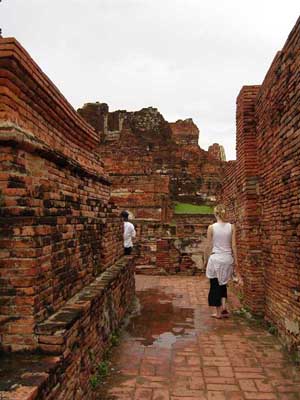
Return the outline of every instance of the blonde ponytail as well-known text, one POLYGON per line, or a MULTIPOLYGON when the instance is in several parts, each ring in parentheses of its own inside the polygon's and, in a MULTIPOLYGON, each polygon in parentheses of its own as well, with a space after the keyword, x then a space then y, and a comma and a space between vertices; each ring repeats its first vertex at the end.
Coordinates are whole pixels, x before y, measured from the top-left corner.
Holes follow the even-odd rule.
POLYGON ((219 217, 223 220, 225 219, 226 214, 226 210, 224 205, 220 204, 214 207, 214 211, 215 215, 219 217))

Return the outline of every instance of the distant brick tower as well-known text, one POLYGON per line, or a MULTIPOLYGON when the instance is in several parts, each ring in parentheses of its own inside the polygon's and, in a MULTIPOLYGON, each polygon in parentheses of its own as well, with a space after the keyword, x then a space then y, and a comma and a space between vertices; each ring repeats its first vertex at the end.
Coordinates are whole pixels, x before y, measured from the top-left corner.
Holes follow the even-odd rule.
POLYGON ((214 145, 209 146, 208 151, 209 155, 216 159, 220 161, 226 161, 226 157, 224 148, 223 146, 216 143, 212 144, 214 145))

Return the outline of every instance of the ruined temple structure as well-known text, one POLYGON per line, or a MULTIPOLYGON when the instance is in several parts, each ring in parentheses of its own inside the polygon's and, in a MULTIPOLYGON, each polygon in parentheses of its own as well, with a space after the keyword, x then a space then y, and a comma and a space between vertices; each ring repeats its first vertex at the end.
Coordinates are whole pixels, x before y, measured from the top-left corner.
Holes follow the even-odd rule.
POLYGON ((226 161, 226 157, 224 148, 223 147, 216 143, 212 144, 214 145, 209 146, 208 151, 209 155, 216 159, 223 161, 226 161))
POLYGON ((113 333, 118 327, 132 300, 134 293, 134 279, 132 259, 123 257, 123 231, 119 212, 111 201, 111 184, 97 150, 100 143, 98 133, 82 119, 16 40, 0 38, 0 223, 0 349, 4 354, 0 352, 0 397, 27 400, 36 398, 65 400, 84 399, 94 399, 90 381, 113 333), (8 353, 27 350, 27 355, 13 356, 8 353))
POLYGON ((117 206, 130 212, 138 231, 138 251, 137 270, 142 273, 195 274, 203 269, 203 255, 207 225, 214 220, 212 216, 187 215, 186 218, 174 213, 175 203, 215 205, 220 192, 225 162, 224 148, 214 143, 207 152, 198 146, 199 130, 190 118, 172 123, 167 122, 156 108, 148 107, 136 112, 118 111, 110 112, 106 103, 87 103, 77 112, 95 128, 101 142, 98 152, 112 181, 112 197, 117 206))
MULTIPOLYGON (((96 400, 92 379, 111 338, 130 306, 135 291, 133 258, 122 258, 123 243, 120 210, 125 208, 131 211, 137 226, 140 243, 136 256, 140 273, 193 274, 203 270, 203 250, 206 228, 214 220, 211 214, 176 213, 173 206, 177 202, 212 206, 219 197, 227 204, 230 218, 237 225, 238 265, 241 300, 251 312, 264 317, 279 334, 290 349, 300 351, 300 47, 300 18, 282 49, 276 56, 262 84, 242 88, 237 100, 237 161, 225 162, 224 150, 215 143, 206 152, 198 146, 198 129, 190 119, 169 124, 155 108, 148 108, 135 112, 120 111, 110 112, 104 103, 87 104, 77 113, 16 40, 0 37, 0 398, 12 400, 96 400)), ((213 367, 205 366, 209 378, 220 359, 213 357, 213 367)), ((267 396, 259 397, 256 391, 246 398, 271 398, 267 389, 267 396)), ((268 360, 277 360, 278 353, 269 354, 266 347, 268 360)), ((227 370, 223 382, 228 380, 227 370)), ((186 367, 193 368, 194 361, 186 367)))
POLYGON ((149 107, 136 112, 119 111, 111 112, 105 103, 87 103, 78 111, 81 116, 94 127, 100 138, 99 154, 104 163, 113 183, 112 196, 117 205, 130 211, 135 219, 147 219, 167 222, 172 219, 173 203, 177 201, 198 204, 215 204, 217 195, 220 191, 225 156, 223 147, 215 143, 208 152, 198 147, 199 131, 192 119, 180 120, 174 123, 167 122, 156 108, 149 107))
POLYGON ((300 351, 300 19, 298 19, 282 50, 277 53, 269 70, 262 84, 253 86, 243 86, 237 99, 237 161, 227 163, 223 188, 223 199, 230 211, 232 221, 236 223, 238 231, 238 261, 245 304, 253 313, 263 315, 277 329, 289 348, 300 351))

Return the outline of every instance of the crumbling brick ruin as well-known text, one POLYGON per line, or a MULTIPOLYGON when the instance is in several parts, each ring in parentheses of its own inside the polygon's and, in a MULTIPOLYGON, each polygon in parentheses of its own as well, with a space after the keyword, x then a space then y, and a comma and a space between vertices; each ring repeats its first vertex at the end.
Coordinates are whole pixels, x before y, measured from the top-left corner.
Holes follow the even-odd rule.
POLYGON ((99 153, 113 182, 112 195, 117 204, 121 207, 130 210, 136 219, 149 219, 167 221, 172 217, 172 210, 168 210, 174 201, 185 201, 199 204, 216 201, 216 194, 221 189, 222 171, 224 157, 224 149, 215 143, 208 153, 198 146, 199 130, 191 119, 169 123, 162 116, 157 109, 151 107, 135 112, 120 111, 110 112, 107 105, 102 103, 87 103, 77 112, 96 129, 101 140, 99 153))
POLYGON ((212 216, 202 216, 201 240, 194 228, 199 225, 199 216, 191 217, 185 220, 186 230, 185 243, 180 243, 181 239, 177 231, 183 229, 182 219, 174 213, 174 206, 176 202, 196 204, 215 204, 221 188, 225 156, 223 147, 215 143, 207 152, 198 146, 199 130, 191 119, 179 120, 174 123, 167 122, 157 109, 151 107, 135 112, 120 111, 110 112, 107 105, 102 103, 87 103, 77 112, 96 129, 100 138, 99 154, 105 165, 112 181, 112 198, 119 207, 130 211, 138 230, 140 256, 137 261, 139 273, 194 273, 203 269, 203 256, 207 221, 212 221, 212 216))
POLYGON ((231 219, 236 222, 238 230, 238 245, 239 267, 243 285, 244 303, 254 313, 264 315, 267 320, 276 327, 290 348, 299 348, 300 344, 300 18, 289 36, 282 50, 278 52, 262 84, 258 86, 243 86, 237 100, 237 161, 228 163, 226 168, 223 189, 223 197, 231 212, 231 219))
POLYGON ((12 400, 52 399, 63 400, 95 399, 90 380, 112 336, 129 308, 134 292, 133 258, 123 256, 121 209, 128 209, 134 216, 140 242, 136 261, 142 273, 193 274, 203 269, 203 251, 207 226, 213 221, 213 216, 174 213, 175 202, 212 205, 221 197, 227 205, 232 222, 236 222, 238 241, 238 269, 243 302, 254 314, 263 315, 278 331, 290 349, 299 349, 300 343, 300 136, 300 18, 282 49, 276 56, 261 86, 243 86, 237 100, 237 161, 226 162, 223 148, 214 143, 207 152, 198 147, 198 129, 190 119, 169 124, 155 108, 148 108, 135 112, 120 111, 110 112, 106 103, 87 104, 77 113, 16 40, 0 38, 0 352, 1 370, 0 393, 12 400), (15 354, 24 349, 27 353, 15 354))
MULTIPOLYGON (((96 363, 100 361, 110 336, 117 327, 129 306, 134 294, 134 279, 131 258, 123 258, 123 240, 122 223, 117 210, 110 199, 111 184, 96 149, 99 145, 99 136, 74 110, 15 39, 0 39, 0 139, 1 143, 0 164, 1 213, 0 288, 0 348, 6 352, 24 350, 36 351, 58 356, 40 358, 41 369, 21 379, 22 386, 16 388, 16 395, 25 400, 34 392, 39 394, 39 398, 71 400, 78 398, 92 398, 89 376, 93 373, 96 363)), ((4 376, 4 381, 18 380, 18 366, 4 376)), ((10 365, 8 356, 1 357, 1 363, 10 365)), ((28 361, 27 367, 30 372, 33 356, 28 361)))

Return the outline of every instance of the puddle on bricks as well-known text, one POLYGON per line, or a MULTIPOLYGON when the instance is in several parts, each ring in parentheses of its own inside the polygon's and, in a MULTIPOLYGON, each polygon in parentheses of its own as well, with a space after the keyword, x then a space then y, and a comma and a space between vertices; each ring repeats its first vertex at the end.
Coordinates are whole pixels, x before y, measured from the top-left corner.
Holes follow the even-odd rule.
POLYGON ((188 346, 190 340, 196 340, 196 336, 201 329, 204 333, 208 330, 206 320, 209 315, 203 306, 191 306, 187 294, 183 292, 175 294, 169 287, 164 288, 149 288, 137 291, 133 310, 125 324, 120 340, 120 344, 113 349, 110 360, 113 371, 103 382, 98 392, 101 399, 110 400, 126 394, 131 390, 130 382, 136 377, 137 381, 142 378, 138 377, 142 359, 148 358, 149 362, 145 367, 151 369, 151 362, 162 367, 170 362, 172 349, 188 346), (121 391, 114 395, 110 393, 114 390, 121 391))
POLYGON ((143 346, 157 346, 163 348, 169 348, 176 342, 177 338, 189 336, 194 333, 194 309, 185 307, 176 306, 176 301, 181 299, 180 295, 167 294, 157 289, 148 289, 144 291, 137 292, 135 311, 133 315, 128 321, 125 332, 125 337, 133 339, 143 346))
POLYGON ((214 354, 209 353, 213 343, 218 344, 219 357, 226 355, 233 365, 245 368, 261 368, 264 362, 269 369, 274 367, 270 374, 278 373, 278 368, 287 370, 289 375, 295 378, 299 373, 299 368, 292 366, 282 350, 277 338, 267 332, 263 326, 255 321, 250 321, 241 315, 232 313, 230 318, 221 321, 211 318, 206 298, 206 286, 188 287, 184 283, 179 286, 177 282, 173 285, 169 278, 166 286, 160 280, 160 287, 155 280, 151 280, 152 287, 143 287, 143 290, 138 290, 135 308, 128 321, 120 339, 120 344, 113 349, 110 360, 113 372, 102 381, 97 391, 100 400, 132 399, 137 388, 167 387, 172 384, 170 374, 178 362, 178 368, 191 368, 197 370, 199 364, 198 355, 218 357, 214 354), (183 367, 179 363, 185 358, 183 367), (178 357, 175 362, 174 356, 178 357))

